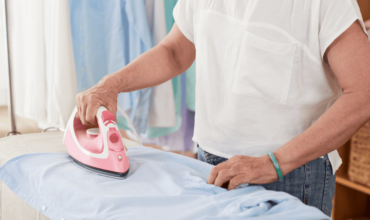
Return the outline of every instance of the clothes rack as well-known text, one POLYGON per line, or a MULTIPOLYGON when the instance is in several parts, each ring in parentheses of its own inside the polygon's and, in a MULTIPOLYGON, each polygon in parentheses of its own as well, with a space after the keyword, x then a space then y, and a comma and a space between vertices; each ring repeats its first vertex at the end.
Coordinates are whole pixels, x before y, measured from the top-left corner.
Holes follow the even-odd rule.
POLYGON ((4 44, 6 52, 5 57, 6 61, 5 64, 7 65, 6 68, 8 79, 8 113, 10 122, 9 125, 9 133, 5 136, 21 134, 17 131, 16 126, 16 122, 14 112, 12 94, 13 96, 12 91, 11 70, 10 58, 9 39, 8 25, 7 8, 7 1, 3 0, 3 10, 4 32, 4 44))

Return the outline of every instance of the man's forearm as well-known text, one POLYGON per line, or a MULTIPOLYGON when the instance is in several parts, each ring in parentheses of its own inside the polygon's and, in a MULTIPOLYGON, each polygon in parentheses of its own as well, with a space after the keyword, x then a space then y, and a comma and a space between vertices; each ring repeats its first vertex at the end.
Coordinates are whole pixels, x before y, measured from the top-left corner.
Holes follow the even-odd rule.
POLYGON ((180 31, 176 23, 175 23, 169 34, 167 35, 165 39, 152 49, 141 55, 136 59, 125 67, 118 71, 104 78, 102 82, 103 85, 105 80, 110 82, 109 84, 114 85, 118 90, 118 92, 129 92, 144 88, 151 87, 161 84, 182 73, 188 68, 189 68, 195 59, 195 45, 187 39, 180 31))
POLYGON ((169 49, 160 43, 159 45, 148 51, 140 56, 132 62, 123 68, 114 73, 107 76, 104 80, 110 81, 119 92, 129 92, 144 88, 151 87, 158 85, 182 73, 182 69, 176 60, 175 54, 169 49))
POLYGON ((351 93, 353 94, 343 94, 312 126, 277 150, 274 153, 281 167, 283 174, 284 175, 295 169, 336 149, 341 146, 350 139, 350 138, 364 123, 370 119, 370 106, 369 97, 359 94, 351 93))
POLYGON ((275 154, 284 174, 304 164, 328 153, 343 145, 358 129, 370 119, 370 48, 370 44, 358 21, 356 21, 340 36, 331 44, 327 51, 328 62, 337 78, 343 92, 343 94, 312 126, 277 150, 275 154))
POLYGON ((128 92, 158 85, 180 74, 190 67, 195 58, 195 45, 183 35, 175 23, 170 32, 158 45, 140 56, 125 67, 116 72, 104 77, 98 84, 91 88, 78 94, 76 98, 78 112, 78 116, 84 125, 96 125, 95 117, 99 106, 104 106, 115 115, 117 108, 117 97, 120 92, 128 92))

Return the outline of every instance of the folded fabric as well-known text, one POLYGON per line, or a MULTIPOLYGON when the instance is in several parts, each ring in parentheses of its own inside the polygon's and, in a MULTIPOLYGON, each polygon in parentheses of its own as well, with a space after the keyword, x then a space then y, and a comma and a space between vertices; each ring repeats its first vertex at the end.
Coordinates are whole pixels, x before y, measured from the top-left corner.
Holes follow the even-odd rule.
POLYGON ((0 168, 0 179, 12 190, 24 200, 51 219, 147 219, 270 219, 330 219, 317 208, 307 206, 294 197, 282 192, 269 191, 259 186, 251 186, 230 191, 216 186, 207 184, 206 180, 211 170, 212 166, 196 160, 179 155, 143 147, 133 147, 128 150, 131 165, 128 177, 124 181, 97 175, 80 168, 71 161, 70 157, 66 154, 51 153, 47 154, 28 154, 17 157, 9 161, 0 168))

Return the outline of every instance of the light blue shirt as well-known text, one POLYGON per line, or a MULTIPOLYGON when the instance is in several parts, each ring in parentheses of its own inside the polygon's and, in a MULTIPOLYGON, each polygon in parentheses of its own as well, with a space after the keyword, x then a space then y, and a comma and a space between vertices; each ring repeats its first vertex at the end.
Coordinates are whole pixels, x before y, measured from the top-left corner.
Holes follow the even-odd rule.
POLYGON ((213 166, 203 162, 176 154, 161 151, 145 147, 133 147, 128 150, 130 161, 130 170, 126 179, 120 180, 97 175, 81 168, 72 162, 68 154, 59 153, 22 155, 9 161, 0 168, 0 179, 15 193, 42 213, 52 219, 63 219, 67 220, 76 219, 128 219, 132 220, 153 219, 182 219, 186 220, 193 219, 253 219, 257 220, 270 219, 301 219, 330 219, 326 215, 316 208, 305 205, 298 199, 284 192, 269 191, 259 186, 250 186, 230 191, 206 183, 207 178, 213 166))
MULTIPOLYGON (((103 77, 120 69, 152 47, 152 43, 143 0, 116 0, 112 1, 92 0, 70 0, 69 3, 73 46, 78 87, 78 91, 80 92, 90 88, 99 82, 103 77)), ((139 133, 145 133, 148 122, 148 118, 150 99, 152 88, 149 88, 125 94, 121 93, 118 98, 118 105, 125 110, 130 109, 130 117, 139 133)), ((124 120, 121 116, 118 120, 124 120)))

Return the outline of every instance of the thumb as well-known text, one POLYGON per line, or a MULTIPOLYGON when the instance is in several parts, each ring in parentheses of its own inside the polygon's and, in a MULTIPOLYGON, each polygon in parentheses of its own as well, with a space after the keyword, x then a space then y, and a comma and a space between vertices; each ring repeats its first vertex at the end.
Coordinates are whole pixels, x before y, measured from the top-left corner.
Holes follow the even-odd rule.
POLYGON ((108 111, 109 111, 114 115, 116 122, 117 120, 116 116, 117 114, 117 105, 111 105, 107 106, 108 111))
POLYGON ((97 122, 95 117, 98 109, 100 105, 99 103, 90 103, 90 105, 88 105, 86 112, 86 121, 90 123, 92 125, 97 125, 97 122))

